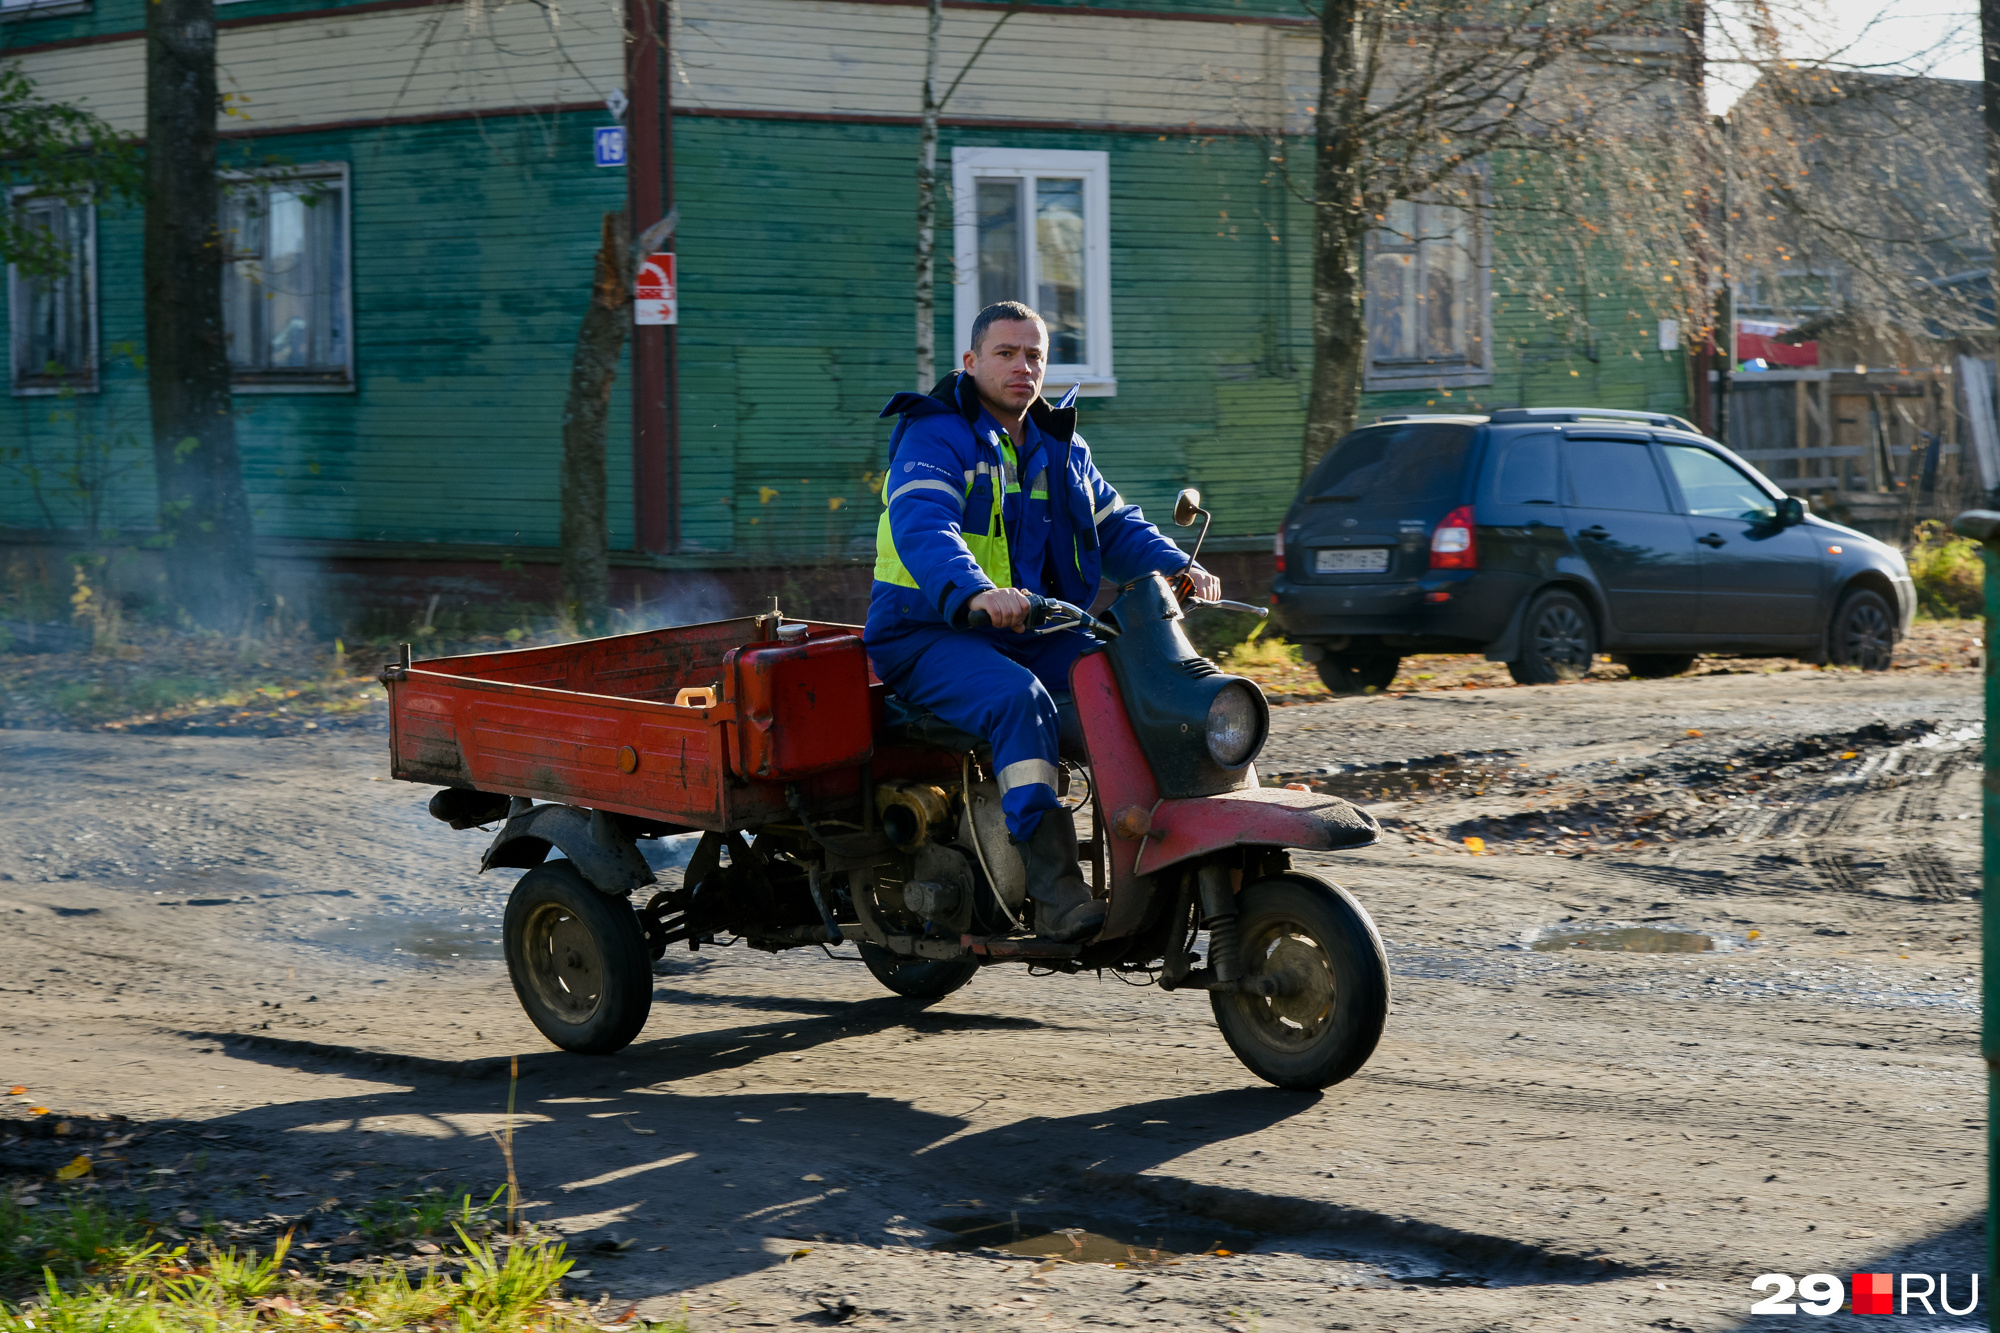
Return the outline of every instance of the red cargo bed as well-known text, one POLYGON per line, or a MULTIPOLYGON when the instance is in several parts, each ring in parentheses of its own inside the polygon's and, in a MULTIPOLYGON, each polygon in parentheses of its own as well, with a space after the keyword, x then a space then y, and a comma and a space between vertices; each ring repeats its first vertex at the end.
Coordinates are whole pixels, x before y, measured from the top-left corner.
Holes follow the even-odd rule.
POLYGON ((688 828, 721 830, 752 826, 784 815, 786 785, 798 783, 815 809, 853 805, 860 788, 859 766, 872 756, 871 679, 858 627, 843 625, 750 617, 528 649, 422 660, 383 671, 390 702, 392 771, 400 779, 597 808, 688 828))

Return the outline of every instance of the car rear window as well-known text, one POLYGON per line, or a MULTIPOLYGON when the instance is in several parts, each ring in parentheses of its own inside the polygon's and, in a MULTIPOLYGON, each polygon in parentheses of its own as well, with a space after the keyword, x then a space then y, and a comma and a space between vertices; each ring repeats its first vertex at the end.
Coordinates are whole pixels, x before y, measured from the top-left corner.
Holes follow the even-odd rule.
POLYGON ((1410 509, 1443 505, 1460 495, 1462 471, 1475 426, 1461 423, 1411 423, 1358 430, 1341 440, 1316 467, 1303 490, 1304 498, 1327 503, 1349 503, 1410 509))

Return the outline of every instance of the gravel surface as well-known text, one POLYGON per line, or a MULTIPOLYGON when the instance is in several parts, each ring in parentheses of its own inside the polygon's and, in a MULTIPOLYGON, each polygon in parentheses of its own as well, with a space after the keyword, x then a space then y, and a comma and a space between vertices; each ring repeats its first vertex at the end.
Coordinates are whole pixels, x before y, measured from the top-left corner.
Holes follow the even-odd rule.
POLYGON ((1200 996, 998 968, 928 1008, 887 997, 853 958, 729 949, 670 954, 641 1040, 608 1060, 549 1051, 518 1011, 498 958, 497 923, 513 873, 474 874, 482 838, 429 820, 422 790, 389 781, 375 726, 286 737, 0 732, 0 997, 0 1112, 0 1172, 16 1197, 131 1196, 164 1228, 300 1229, 306 1255, 333 1263, 357 1257, 356 1208, 432 1188, 500 1185, 511 1058, 520 1060, 513 1148, 529 1215, 574 1237, 587 1271, 571 1289, 709 1330, 788 1327, 1506 1330, 1550 1327, 1720 1329, 1745 1324, 1759 1273, 1975 1272, 1983 1246, 1983 1079, 1977 1052, 1978 676, 1962 669, 1888 675, 1791 672, 1355 699, 1279 709, 1264 774, 1365 796, 1389 832, 1378 847, 1309 865, 1355 891, 1389 938, 1397 993, 1385 1042, 1359 1076, 1316 1097, 1264 1088, 1229 1056, 1200 996), (50 1178, 81 1151, 95 1163, 81 1182, 50 1178))

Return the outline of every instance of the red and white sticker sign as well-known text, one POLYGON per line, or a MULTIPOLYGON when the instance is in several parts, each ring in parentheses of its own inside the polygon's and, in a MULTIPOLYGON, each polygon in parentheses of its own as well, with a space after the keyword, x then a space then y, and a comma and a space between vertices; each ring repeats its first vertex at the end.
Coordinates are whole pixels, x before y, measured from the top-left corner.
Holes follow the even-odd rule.
POLYGON ((674 254, 669 251, 648 255, 639 269, 635 286, 635 324, 642 326, 677 325, 677 301, 674 254))

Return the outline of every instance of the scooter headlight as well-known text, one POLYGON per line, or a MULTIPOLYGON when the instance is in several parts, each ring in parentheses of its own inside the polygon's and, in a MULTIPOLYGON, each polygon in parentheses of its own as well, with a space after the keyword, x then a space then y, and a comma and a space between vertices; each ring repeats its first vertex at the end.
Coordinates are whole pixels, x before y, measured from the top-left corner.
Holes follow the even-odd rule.
POLYGON ((1238 768, 1250 761, 1263 741, 1262 711, 1251 693, 1251 687, 1240 681, 1226 686, 1215 695, 1207 715, 1206 738, 1209 753, 1216 763, 1225 768, 1238 768))

